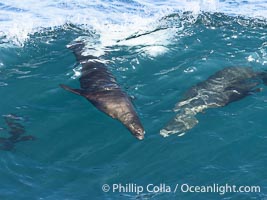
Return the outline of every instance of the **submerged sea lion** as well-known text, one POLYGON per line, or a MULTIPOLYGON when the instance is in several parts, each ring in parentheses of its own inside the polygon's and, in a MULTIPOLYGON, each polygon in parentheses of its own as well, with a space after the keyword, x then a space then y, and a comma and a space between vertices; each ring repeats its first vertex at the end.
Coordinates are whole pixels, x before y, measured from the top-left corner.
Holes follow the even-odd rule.
POLYGON ((103 63, 96 57, 90 55, 84 56, 83 54, 84 42, 78 42, 69 47, 73 52, 78 62, 82 65, 81 76, 79 79, 81 89, 73 89, 65 85, 61 84, 59 85, 66 90, 82 96, 86 98, 90 102, 97 108, 108 115, 118 120, 126 126, 129 130, 136 138, 140 140, 144 139, 144 134, 145 132, 143 127, 128 95, 124 92, 122 90, 117 83, 115 78, 103 63))
POLYGON ((241 99, 255 92, 259 92, 263 89, 255 87, 263 83, 267 85, 267 71, 259 72, 255 72, 252 68, 246 67, 228 67, 217 72, 206 80, 192 87, 186 92, 185 97, 182 101, 178 102, 175 106, 174 111, 178 113, 167 125, 165 128, 160 131, 160 134, 165 137, 173 134, 177 134, 181 137, 188 130, 194 127, 199 121, 195 117, 197 113, 202 112, 206 109, 211 108, 221 107, 225 106, 230 103, 241 99))
POLYGON ((6 138, 2 137, 0 137, 0 149, 3 150, 12 150, 14 147, 15 143, 23 141, 33 140, 36 138, 30 135, 24 136, 25 130, 24 126, 17 122, 20 118, 12 114, 11 114, 3 116, 8 127, 8 132, 11 136, 6 138))

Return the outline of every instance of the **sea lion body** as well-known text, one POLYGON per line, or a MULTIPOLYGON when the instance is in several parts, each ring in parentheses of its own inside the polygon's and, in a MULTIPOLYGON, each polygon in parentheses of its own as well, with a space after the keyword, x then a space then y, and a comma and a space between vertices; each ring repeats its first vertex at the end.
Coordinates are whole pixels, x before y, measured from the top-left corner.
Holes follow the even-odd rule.
POLYGON ((81 76, 79 79, 81 89, 73 89, 65 85, 59 85, 63 88, 69 91, 82 96, 86 98, 90 102, 97 108, 111 117, 118 120, 124 124, 136 138, 142 140, 145 132, 143 127, 128 95, 121 89, 116 80, 116 79, 107 68, 105 64, 101 62, 98 58, 90 55, 88 56, 83 56, 83 51, 84 43, 77 43, 69 47, 75 55, 78 62, 82 65, 81 76))
MULTIPOLYGON (((35 140, 35 137, 30 135, 28 135, 24 136, 25 132, 25 127, 21 124, 19 122, 20 118, 15 115, 11 114, 7 114, 9 115, 3 115, 4 118, 8 128, 6 129, 8 133, 11 136, 7 137, 0 137, 0 150, 5 150, 9 151, 13 149, 15 147, 15 143, 21 142, 22 141, 35 140)), ((1 128, 0 130, 2 130, 1 128)))
POLYGON ((186 93, 184 99, 175 105, 174 111, 178 113, 168 124, 165 128, 160 131, 160 134, 165 137, 176 133, 179 135, 183 135, 186 131, 194 127, 199 121, 195 117, 197 113, 202 112, 206 109, 211 108, 222 107, 227 105, 232 102, 237 101, 249 95, 254 92, 258 92, 262 90, 256 87, 264 82, 266 84, 265 80, 267 72, 255 72, 252 68, 248 67, 228 67, 219 71, 212 75, 206 80, 197 84, 189 89, 186 93))

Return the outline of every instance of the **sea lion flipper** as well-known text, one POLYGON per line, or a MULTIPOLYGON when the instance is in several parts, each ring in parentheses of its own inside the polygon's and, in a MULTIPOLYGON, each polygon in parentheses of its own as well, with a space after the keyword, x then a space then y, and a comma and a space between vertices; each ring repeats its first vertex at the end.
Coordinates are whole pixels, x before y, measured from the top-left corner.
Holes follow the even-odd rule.
POLYGON ((78 95, 82 95, 81 96, 83 95, 83 91, 80 89, 74 89, 69 87, 69 86, 62 84, 59 85, 59 86, 64 89, 78 95))

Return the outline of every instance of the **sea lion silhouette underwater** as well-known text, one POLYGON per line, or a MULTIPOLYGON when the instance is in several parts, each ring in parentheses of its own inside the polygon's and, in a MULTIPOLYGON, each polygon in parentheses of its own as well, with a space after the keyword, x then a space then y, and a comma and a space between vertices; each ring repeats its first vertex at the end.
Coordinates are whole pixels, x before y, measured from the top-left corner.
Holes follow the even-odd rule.
MULTIPOLYGON (((10 115, 5 115, 3 116, 8 127, 8 132, 11 136, 6 138, 2 137, 0 137, 0 149, 3 150, 12 150, 14 147, 16 145, 14 144, 22 141, 35 140, 35 137, 31 136, 32 135, 23 136, 25 132, 25 130, 24 126, 19 123, 20 118, 12 114, 8 114, 10 115)), ((3 128, 2 130, 4 130, 3 128)))
POLYGON ((62 88, 75 94, 83 96, 97 108, 109 116, 120 121, 136 138, 140 140, 144 139, 144 129, 128 95, 123 91, 117 83, 115 78, 107 68, 105 64, 101 62, 99 58, 91 55, 83 55, 84 51, 85 43, 78 41, 68 47, 68 48, 72 50, 75 56, 77 61, 82 65, 81 76, 79 79, 81 89, 73 89, 65 85, 61 84, 60 85, 62 88))
POLYGON ((267 71, 257 72, 249 67, 227 67, 217 72, 206 80, 197 84, 189 89, 185 94, 185 98, 176 104, 174 110, 177 114, 167 125, 165 128, 160 131, 160 134, 165 137, 166 137, 172 134, 177 134, 180 136, 184 135, 187 131, 193 128, 198 122, 196 117, 197 113, 202 112, 206 109, 211 108, 222 107, 227 105, 232 102, 237 101, 247 96, 256 92, 260 92, 263 88, 255 88, 259 85, 263 83, 267 86, 267 71))

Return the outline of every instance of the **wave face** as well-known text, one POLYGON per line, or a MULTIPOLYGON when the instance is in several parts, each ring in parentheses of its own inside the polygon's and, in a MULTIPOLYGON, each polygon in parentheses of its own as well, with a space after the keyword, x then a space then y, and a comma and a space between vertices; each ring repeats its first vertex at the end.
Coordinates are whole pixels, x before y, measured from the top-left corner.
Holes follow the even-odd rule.
POLYGON ((32 0, 0 0, 0 147, 6 147, 0 150, 0 199, 9 200, 39 199, 46 200, 89 200, 151 199, 155 200, 176 199, 194 200, 199 199, 267 199, 266 193, 267 183, 266 172, 267 154, 266 149, 267 137, 266 133, 267 87, 261 84, 263 91, 256 93, 222 108, 210 109, 205 113, 199 113, 197 117, 199 123, 182 137, 161 137, 159 132, 175 114, 172 110, 176 103, 180 101, 187 90, 216 72, 230 66, 246 66, 258 71, 267 70, 267 2, 255 0, 245 1, 222 1, 204 0, 200 1, 120 0, 77 0, 73 1, 57 0, 36 1, 32 0), (95 109, 90 103, 81 97, 66 92, 59 87, 60 82, 78 89, 81 69, 72 53, 66 46, 76 41, 83 41, 87 44, 83 55, 97 56, 108 68, 124 91, 133 98, 133 103, 146 131, 145 140, 141 142, 135 140, 124 126, 95 109), (139 195, 135 193, 102 192, 102 184, 127 184, 131 183, 143 186, 164 183, 173 187, 177 184, 206 185, 218 184, 243 185, 259 185, 262 192, 252 193, 227 193, 223 196, 216 193, 151 193, 145 192, 139 195), (17 134, 16 140, 9 139, 12 134, 17 134))

